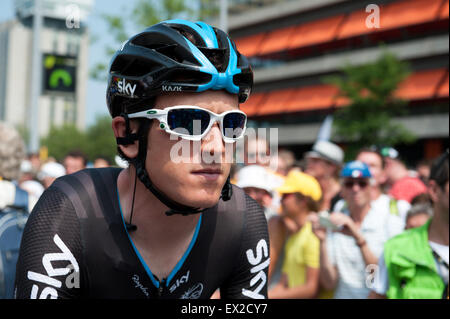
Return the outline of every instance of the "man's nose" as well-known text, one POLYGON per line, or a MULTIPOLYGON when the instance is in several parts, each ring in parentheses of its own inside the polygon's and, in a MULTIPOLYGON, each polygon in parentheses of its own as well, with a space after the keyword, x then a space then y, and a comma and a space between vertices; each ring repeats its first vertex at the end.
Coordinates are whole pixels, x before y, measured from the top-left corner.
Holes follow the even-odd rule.
POLYGON ((208 153, 211 155, 221 156, 223 155, 225 151, 225 147, 224 142, 222 138, 222 134, 219 126, 217 122, 215 122, 208 133, 203 137, 202 142, 202 153, 208 153))

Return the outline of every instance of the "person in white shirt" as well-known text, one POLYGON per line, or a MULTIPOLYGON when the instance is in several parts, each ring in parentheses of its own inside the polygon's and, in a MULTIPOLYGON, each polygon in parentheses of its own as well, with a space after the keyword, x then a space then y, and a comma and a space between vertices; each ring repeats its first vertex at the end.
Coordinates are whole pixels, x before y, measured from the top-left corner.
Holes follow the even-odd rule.
POLYGON ((366 299, 370 291, 367 280, 378 263, 378 258, 382 252, 384 243, 391 237, 403 231, 403 223, 399 217, 391 214, 386 209, 378 210, 377 206, 373 206, 370 186, 372 176, 367 165, 359 161, 354 161, 345 165, 341 173, 342 195, 345 201, 341 211, 330 214, 329 220, 335 227, 334 231, 330 228, 325 229, 318 216, 311 216, 314 232, 321 242, 320 273, 321 284, 326 290, 335 290, 334 299, 366 299))

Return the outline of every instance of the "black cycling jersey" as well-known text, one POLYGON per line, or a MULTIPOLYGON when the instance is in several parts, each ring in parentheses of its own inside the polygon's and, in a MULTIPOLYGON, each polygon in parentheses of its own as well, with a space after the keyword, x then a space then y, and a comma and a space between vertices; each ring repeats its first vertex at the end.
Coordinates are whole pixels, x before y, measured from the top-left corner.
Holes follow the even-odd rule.
POLYGON ((151 272, 151 262, 145 263, 128 234, 121 212, 117 187, 117 179, 121 169, 105 168, 101 169, 88 169, 59 178, 43 194, 33 210, 24 231, 17 268, 16 283, 16 298, 179 298, 183 299, 208 298, 220 287, 221 298, 267 298, 267 273, 269 262, 269 245, 266 219, 260 206, 240 189, 233 186, 233 197, 227 202, 220 200, 218 204, 202 213, 189 247, 168 277, 160 280, 151 272))

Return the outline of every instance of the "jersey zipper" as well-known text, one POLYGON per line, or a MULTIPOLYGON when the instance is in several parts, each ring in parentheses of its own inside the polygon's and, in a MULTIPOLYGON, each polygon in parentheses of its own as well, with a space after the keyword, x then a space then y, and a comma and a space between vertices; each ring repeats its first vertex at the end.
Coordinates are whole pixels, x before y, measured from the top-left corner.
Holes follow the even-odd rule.
POLYGON ((163 280, 159 282, 158 295, 158 297, 161 297, 164 291, 164 285, 166 281, 166 279, 163 279, 163 280))

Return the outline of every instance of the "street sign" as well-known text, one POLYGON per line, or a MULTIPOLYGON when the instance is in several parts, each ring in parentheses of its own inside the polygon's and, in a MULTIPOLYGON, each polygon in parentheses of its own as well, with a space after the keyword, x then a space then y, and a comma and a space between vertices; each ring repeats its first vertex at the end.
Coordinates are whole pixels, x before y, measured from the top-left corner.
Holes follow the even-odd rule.
POLYGON ((72 56, 64 56, 52 54, 43 54, 43 81, 44 79, 43 88, 43 94, 71 93, 75 93, 76 85, 76 81, 77 59, 72 56))

